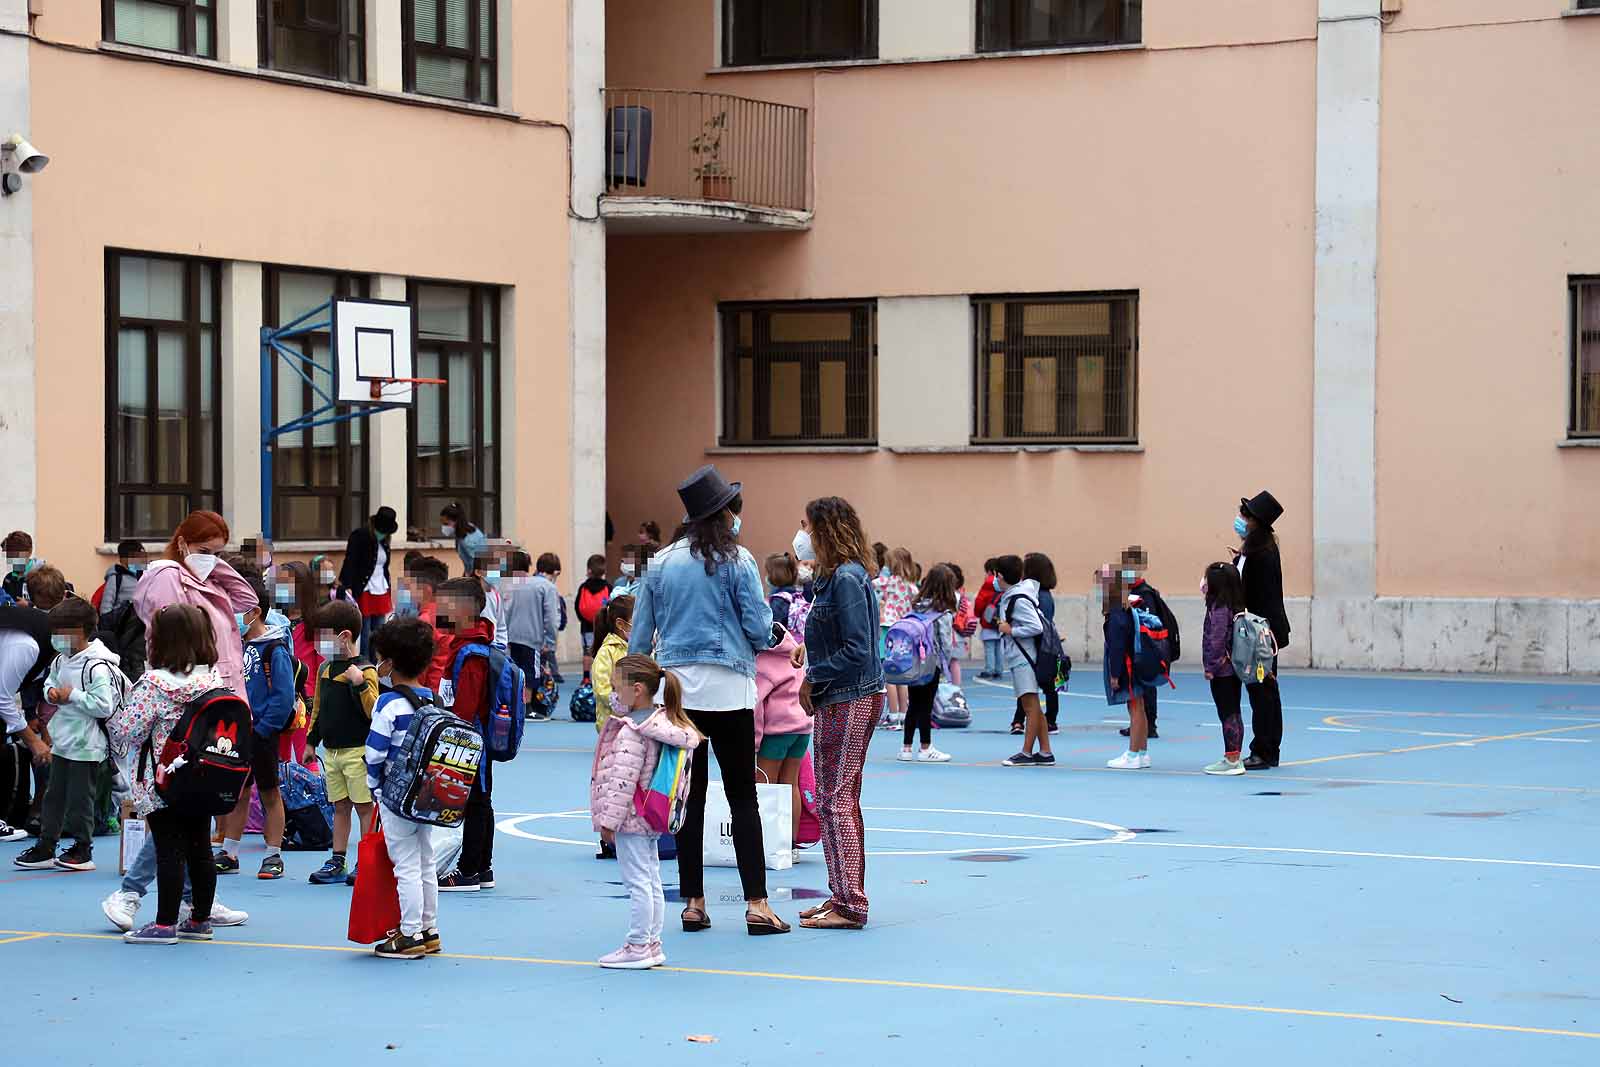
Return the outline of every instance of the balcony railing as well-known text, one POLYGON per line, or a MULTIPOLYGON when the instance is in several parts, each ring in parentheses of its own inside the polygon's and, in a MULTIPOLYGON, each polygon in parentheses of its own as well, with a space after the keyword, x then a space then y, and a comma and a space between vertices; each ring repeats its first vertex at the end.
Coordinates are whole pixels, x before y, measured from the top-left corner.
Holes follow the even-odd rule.
POLYGON ((607 195, 616 198, 643 197, 671 200, 700 201, 792 211, 808 210, 807 156, 809 141, 806 108, 717 93, 664 90, 606 89, 607 118, 607 195))

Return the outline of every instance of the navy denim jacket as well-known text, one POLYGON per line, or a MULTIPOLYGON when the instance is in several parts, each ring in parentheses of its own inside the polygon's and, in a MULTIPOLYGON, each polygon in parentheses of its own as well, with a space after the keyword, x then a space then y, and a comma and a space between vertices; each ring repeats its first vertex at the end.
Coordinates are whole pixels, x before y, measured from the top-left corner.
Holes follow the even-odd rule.
POLYGON ((879 603, 868 574, 859 563, 850 562, 815 582, 810 616, 806 625, 807 677, 812 686, 811 699, 816 707, 847 702, 882 691, 884 684, 879 643, 879 603))
POLYGON ((666 669, 692 664, 711 664, 731 668, 753 679, 755 675, 755 653, 772 645, 772 616, 754 558, 741 546, 736 559, 722 562, 707 576, 704 561, 693 555, 686 540, 673 543, 654 556, 635 592, 636 601, 629 643, 629 653, 654 655, 659 665, 666 669))

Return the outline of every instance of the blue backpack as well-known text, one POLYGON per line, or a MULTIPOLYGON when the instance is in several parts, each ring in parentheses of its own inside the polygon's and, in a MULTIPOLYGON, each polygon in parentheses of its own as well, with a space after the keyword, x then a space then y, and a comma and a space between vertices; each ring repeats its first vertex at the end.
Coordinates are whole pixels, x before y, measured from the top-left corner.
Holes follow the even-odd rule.
POLYGON ((941 613, 936 611, 909 613, 889 627, 885 639, 885 653, 883 664, 885 681, 891 684, 915 684, 926 680, 942 665, 937 652, 937 636, 936 629, 941 613))
POLYGON ((1133 617, 1134 629, 1132 667, 1135 683, 1147 687, 1158 687, 1163 681, 1176 688, 1170 677, 1171 643, 1168 629, 1157 614, 1145 608, 1135 606, 1130 609, 1133 617))
POLYGON ((484 750, 492 762, 505 762, 515 758, 520 748, 525 728, 523 693, 526 682, 523 670, 502 650, 490 644, 475 642, 462 646, 454 658, 446 682, 449 687, 449 696, 441 684, 441 698, 459 717, 482 726, 484 750), (454 680, 470 657, 481 657, 487 661, 489 695, 486 708, 479 714, 454 706, 454 680))

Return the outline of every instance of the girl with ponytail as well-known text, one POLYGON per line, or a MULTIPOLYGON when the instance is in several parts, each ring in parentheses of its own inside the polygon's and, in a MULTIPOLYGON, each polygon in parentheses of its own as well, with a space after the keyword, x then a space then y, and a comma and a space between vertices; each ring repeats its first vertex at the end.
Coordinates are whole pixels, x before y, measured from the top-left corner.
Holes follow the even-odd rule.
POLYGON ((659 835, 634 806, 635 791, 650 784, 665 745, 693 751, 703 740, 682 706, 682 686, 677 676, 663 669, 649 656, 634 654, 619 659, 612 670, 611 713, 600 735, 591 775, 591 822, 604 841, 614 845, 623 882, 630 896, 630 924, 624 945, 599 959, 601 967, 616 969, 649 969, 667 962, 661 943, 666 908, 658 855, 659 835))

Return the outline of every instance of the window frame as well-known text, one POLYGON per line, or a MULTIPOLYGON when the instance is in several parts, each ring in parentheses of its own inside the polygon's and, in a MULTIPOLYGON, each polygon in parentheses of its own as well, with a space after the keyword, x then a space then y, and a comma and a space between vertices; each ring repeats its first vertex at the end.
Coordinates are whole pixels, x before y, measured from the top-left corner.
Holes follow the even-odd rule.
POLYGON ((203 257, 191 257, 107 247, 103 260, 105 275, 105 418, 104 519, 108 543, 142 535, 154 540, 169 537, 171 532, 148 531, 144 534, 121 528, 120 499, 127 494, 188 496, 188 511, 198 510, 205 496, 212 496, 218 512, 222 507, 224 487, 222 442, 224 410, 222 403, 222 262, 203 257), (171 331, 176 324, 182 327, 187 368, 184 397, 188 423, 189 477, 186 482, 124 482, 119 479, 117 422, 120 378, 120 334, 123 329, 145 329, 152 366, 146 376, 146 410, 151 412, 146 430, 149 473, 156 472, 159 400, 160 375, 153 362, 160 349, 155 336, 163 329, 171 331), (182 263, 184 269, 183 320, 172 320, 122 316, 120 302, 120 262, 124 257, 182 263), (202 449, 206 446, 200 418, 201 403, 201 330, 208 326, 213 330, 212 361, 213 422, 210 445, 213 450, 215 486, 204 485, 202 449), (201 318, 202 265, 211 267, 213 322, 205 323, 201 318))
MULTIPOLYGON (((719 447, 752 448, 811 448, 876 446, 878 442, 878 387, 877 298, 832 300, 720 302, 717 307, 720 342, 719 364, 721 416, 718 437, 719 447), (790 344, 770 341, 770 315, 776 311, 851 310, 853 332, 849 342, 793 342, 794 346, 845 345, 846 375, 859 374, 865 376, 867 395, 864 434, 829 437, 821 435, 820 370, 815 352, 773 352, 769 346, 790 344), (771 396, 760 388, 763 375, 774 362, 800 362, 802 371, 801 428, 816 427, 815 433, 779 438, 770 438, 771 396), (755 313, 749 354, 753 361, 751 438, 739 438, 738 383, 737 363, 744 353, 738 337, 737 315, 747 312, 755 313), (851 366, 859 359, 865 366, 851 366)), ((847 392, 845 416, 847 432, 851 419, 847 392)))
POLYGON ((1140 293, 1136 289, 1074 292, 984 294, 971 296, 972 362, 972 391, 971 444, 976 445, 1025 446, 1032 445, 1136 445, 1139 438, 1139 326, 1140 293), (1013 329, 1020 330, 1025 307, 1036 305, 1112 303, 1111 321, 1112 331, 1107 340, 1088 342, 1109 357, 1118 345, 1127 345, 1126 434, 1062 434, 1063 419, 1076 409, 1077 396, 1067 390, 1068 375, 1061 373, 1062 364, 1093 352, 1066 352, 1045 337, 1031 344, 1025 336, 1012 336, 1013 329), (1007 359, 1006 380, 1022 377, 1024 359, 1047 357, 1056 360, 1056 432, 1052 434, 1028 434, 1021 432, 1025 391, 1003 394, 1005 428, 1001 433, 984 434, 988 396, 986 359, 999 354, 1007 359), (987 339, 984 305, 1003 303, 1007 319, 1004 338, 999 343, 987 339), (1115 304, 1126 301, 1132 309, 1126 340, 1117 341, 1115 304))
POLYGON ((307 74, 301 71, 289 71, 276 66, 274 31, 277 25, 274 10, 275 0, 257 0, 258 62, 263 69, 275 70, 300 76, 351 84, 367 84, 366 57, 367 29, 366 0, 338 0, 338 25, 331 30, 322 30, 310 25, 298 26, 294 28, 327 33, 336 39, 337 70, 331 74, 307 74), (358 68, 353 72, 348 69, 353 54, 358 68), (352 28, 348 23, 353 10, 356 25, 352 28))
MULTIPOLYGON (((446 379, 445 384, 418 387, 437 391, 441 416, 441 448, 448 448, 450 401, 453 385, 449 380, 448 354, 459 351, 471 356, 474 396, 484 396, 483 353, 493 351, 495 376, 488 390, 493 405, 492 422, 497 462, 492 465, 486 461, 484 431, 486 421, 482 410, 472 422, 473 465, 478 474, 478 486, 421 485, 419 466, 421 440, 418 403, 409 404, 407 413, 409 440, 407 468, 408 512, 412 526, 428 529, 423 511, 423 498, 449 496, 465 508, 470 519, 490 537, 497 537, 499 529, 509 528, 505 508, 503 466, 506 461, 502 389, 505 350, 502 295, 499 286, 423 278, 407 278, 407 301, 412 307, 412 346, 414 366, 419 366, 422 348, 438 348, 443 356, 439 377, 446 379), (466 289, 469 293, 469 340, 421 338, 418 291, 421 286, 466 289), (484 301, 490 302, 496 335, 493 341, 483 340, 484 301), (495 524, 485 522, 485 500, 494 501, 495 524)), ((448 479, 448 457, 442 465, 448 479)))
MULTIPOLYGON (((359 448, 363 487, 359 492, 337 485, 327 487, 304 483, 288 484, 283 479, 288 467, 281 460, 282 441, 295 434, 281 435, 273 440, 272 518, 274 529, 267 535, 276 541, 339 540, 366 520, 366 504, 355 505, 358 494, 370 504, 372 491, 370 424, 364 427, 359 448), (289 496, 337 499, 340 516, 333 534, 293 538, 284 532, 289 496)), ((372 283, 367 275, 289 265, 265 264, 262 271, 262 325, 266 328, 282 328, 278 280, 285 274, 320 275, 334 278, 334 299, 366 299, 372 283)), ((327 403, 300 376, 289 369, 285 357, 274 352, 270 395, 266 400, 276 426, 280 384, 296 385, 301 391, 301 413, 307 413, 327 403)), ((334 423, 339 472, 352 470, 352 422, 334 423)), ((304 357, 310 359, 309 345, 318 339, 331 344, 331 329, 293 336, 281 341, 285 346, 299 349, 304 357)), ((316 427, 298 430, 309 476, 316 427)))
MULTIPOLYGON (((1582 323, 1582 312, 1586 298, 1600 305, 1600 275, 1573 275, 1568 277, 1568 386, 1569 396, 1567 434, 1569 440, 1600 440, 1600 413, 1595 424, 1586 428, 1582 425, 1584 413, 1583 404, 1582 359, 1585 334, 1582 323)), ((1600 330, 1587 331, 1596 346, 1600 346, 1600 330)), ((1595 404, 1600 408, 1600 399, 1595 404)))
POLYGON ((499 81, 501 58, 498 46, 499 30, 498 0, 467 0, 469 44, 465 49, 444 44, 447 5, 441 2, 436 5, 437 43, 419 42, 415 30, 415 0, 401 0, 402 18, 403 88, 408 93, 491 107, 499 106, 499 81), (418 53, 465 60, 469 66, 468 84, 470 91, 466 99, 423 92, 415 86, 418 53), (483 18, 484 5, 488 5, 488 14, 490 38, 485 56, 480 48, 479 33, 483 18), (492 97, 486 100, 481 98, 483 64, 492 67, 492 97))
MULTIPOLYGON (((1142 43, 1142 9, 1138 35, 1129 37, 1124 30, 1121 40, 1113 35, 1102 41, 1076 41, 1067 39, 1063 27, 1064 15, 1058 11, 1051 12, 1052 31, 1046 38, 1019 40, 1018 26, 1024 23, 1024 9, 1029 0, 976 0, 975 11, 976 20, 975 49, 977 54, 1106 47, 1132 46, 1142 43), (1008 33, 1003 41, 989 39, 996 9, 1003 7, 1008 25, 1008 33)), ((1119 12, 1118 19, 1126 17, 1125 0, 1102 0, 1109 9, 1119 12)))
MULTIPOLYGON (((735 8, 742 0, 721 0, 721 66, 729 68, 791 65, 867 60, 879 58, 879 0, 862 0, 862 24, 857 48, 850 54, 758 55, 747 58, 736 57, 735 8)), ((793 0, 805 5, 808 26, 815 23, 814 5, 827 0, 793 0)))
POLYGON ((106 42, 179 54, 210 60, 218 60, 219 5, 226 0, 214 0, 204 5, 197 0, 143 0, 145 2, 178 9, 180 16, 180 47, 176 49, 164 49, 149 45, 120 41, 115 35, 115 0, 101 0, 102 14, 102 39, 106 42), (209 14, 209 53, 202 53, 197 46, 197 13, 202 10, 209 14))

